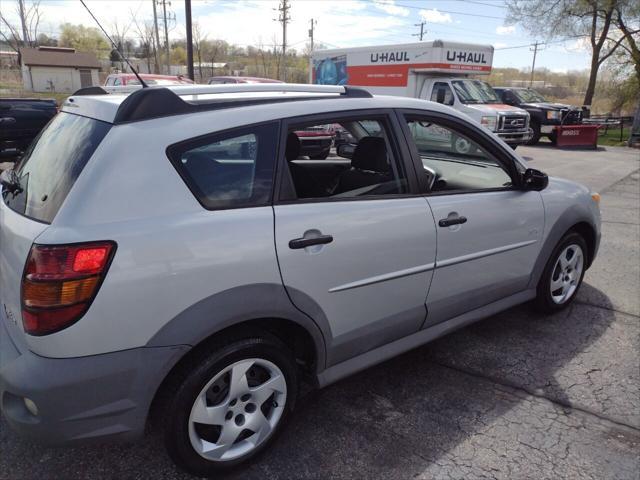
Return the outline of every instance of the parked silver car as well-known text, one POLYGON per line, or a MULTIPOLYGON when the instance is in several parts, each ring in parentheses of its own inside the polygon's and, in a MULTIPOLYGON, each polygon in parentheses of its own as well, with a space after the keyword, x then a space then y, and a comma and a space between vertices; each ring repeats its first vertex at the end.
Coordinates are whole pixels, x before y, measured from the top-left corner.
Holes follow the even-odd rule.
POLYGON ((163 428, 169 454, 183 468, 201 476, 247 461, 269 444, 294 409, 300 379, 321 387, 514 305, 532 300, 543 313, 563 309, 572 301, 598 249, 600 234, 598 197, 583 186, 530 169, 502 140, 449 107, 417 99, 370 96, 366 91, 350 87, 271 84, 143 88, 128 95, 72 95, 13 171, 3 173, 0 212, 0 392, 3 413, 12 427, 35 440, 61 445, 94 440, 127 440, 141 436, 152 412, 163 428), (339 145, 335 157, 320 161, 301 158, 298 131, 332 123, 349 132, 354 142, 339 145), (465 154, 452 147, 458 138, 470 144, 465 154))

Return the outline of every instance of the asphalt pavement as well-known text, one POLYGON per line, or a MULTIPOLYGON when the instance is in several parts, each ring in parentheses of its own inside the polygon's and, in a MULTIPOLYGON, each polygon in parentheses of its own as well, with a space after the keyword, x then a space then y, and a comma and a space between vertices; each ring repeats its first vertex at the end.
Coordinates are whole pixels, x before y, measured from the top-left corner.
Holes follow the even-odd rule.
MULTIPOLYGON (((227 476, 234 479, 413 479, 560 479, 639 479, 640 471, 640 151, 611 147, 594 151, 560 151, 546 146, 518 148, 518 152, 535 168, 584 183, 602 194, 603 236, 599 256, 585 277, 585 283, 572 307, 553 316, 540 316, 525 306, 516 307, 321 390, 306 392, 290 423, 272 448, 247 468, 227 476)), ((154 434, 133 445, 105 445, 68 449, 46 449, 15 436, 3 421, 0 425, 0 479, 183 479, 192 478, 175 468, 165 454, 160 439, 154 434)))

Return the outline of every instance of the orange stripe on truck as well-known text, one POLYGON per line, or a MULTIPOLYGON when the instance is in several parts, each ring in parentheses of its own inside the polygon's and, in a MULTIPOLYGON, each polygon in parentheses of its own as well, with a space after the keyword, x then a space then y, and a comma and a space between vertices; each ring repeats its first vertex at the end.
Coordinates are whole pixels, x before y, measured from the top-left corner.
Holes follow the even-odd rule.
POLYGON ((407 85, 409 69, 422 69, 427 68, 448 70, 452 71, 461 70, 473 70, 485 72, 491 72, 491 66, 463 65, 443 63, 419 63, 417 64, 370 65, 354 66, 347 66, 348 85, 400 87, 407 85))

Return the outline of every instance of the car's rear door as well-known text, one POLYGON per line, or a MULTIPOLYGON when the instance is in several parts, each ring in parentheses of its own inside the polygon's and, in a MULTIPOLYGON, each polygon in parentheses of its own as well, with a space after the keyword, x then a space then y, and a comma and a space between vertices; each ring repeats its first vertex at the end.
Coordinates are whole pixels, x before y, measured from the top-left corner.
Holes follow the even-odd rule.
POLYGON ((540 248, 544 224, 544 210, 540 192, 519 189, 519 167, 506 151, 477 128, 448 116, 406 111, 401 117, 417 166, 423 169, 420 174, 426 177, 428 185, 421 179, 437 228, 438 247, 434 277, 427 301, 428 315, 425 327, 441 322, 526 289, 540 248))
MULTIPOLYGON (((286 144, 285 136, 307 127, 333 123, 366 125, 369 131, 359 136, 383 137, 384 143, 376 139, 388 156, 388 180, 350 190, 303 198, 292 187, 293 178, 289 167, 299 170, 308 167, 304 174, 308 184, 313 182, 313 166, 288 154, 289 164, 282 152, 279 166, 280 200, 275 203, 275 236, 278 259, 284 284, 293 303, 331 334, 326 340, 328 365, 334 364, 419 330, 426 317, 425 300, 431 279, 436 247, 434 222, 425 199, 418 193, 413 166, 407 160, 406 143, 397 142, 398 123, 391 112, 371 111, 347 114, 296 119, 285 123, 281 144, 286 144)), ((376 178, 375 165, 371 165, 371 170, 335 168, 342 175, 360 175, 363 179, 376 178)), ((344 159, 336 159, 334 151, 324 163, 344 163, 344 159)))

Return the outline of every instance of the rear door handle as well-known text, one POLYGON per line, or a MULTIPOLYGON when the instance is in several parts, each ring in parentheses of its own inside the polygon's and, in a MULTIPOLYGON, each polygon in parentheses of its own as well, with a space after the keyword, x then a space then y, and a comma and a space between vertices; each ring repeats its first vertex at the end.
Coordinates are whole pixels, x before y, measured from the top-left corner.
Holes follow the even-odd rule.
POLYGON ((467 222, 467 218, 463 216, 458 216, 460 217, 448 218, 439 220, 438 225, 441 227, 447 227, 455 225, 463 224, 467 222))
POLYGON ((293 239, 289 241, 289 248, 294 249, 302 249, 310 246, 327 244, 333 242, 333 235, 321 235, 316 237, 306 238, 305 237, 301 238, 293 239))

